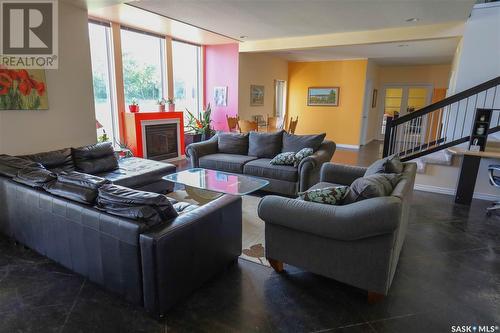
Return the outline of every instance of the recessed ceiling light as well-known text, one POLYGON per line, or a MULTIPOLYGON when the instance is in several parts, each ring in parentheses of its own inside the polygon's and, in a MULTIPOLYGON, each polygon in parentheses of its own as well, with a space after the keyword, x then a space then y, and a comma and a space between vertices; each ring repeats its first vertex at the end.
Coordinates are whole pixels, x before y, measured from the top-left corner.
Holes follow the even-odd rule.
POLYGON ((417 22, 421 19, 417 18, 409 18, 405 19, 405 21, 410 23, 413 22, 417 22))
POLYGON ((245 35, 242 35, 241 34, 240 39, 244 39, 249 37, 245 35))
POLYGON ((410 45, 408 44, 400 44, 396 46, 400 47, 407 47, 410 45))

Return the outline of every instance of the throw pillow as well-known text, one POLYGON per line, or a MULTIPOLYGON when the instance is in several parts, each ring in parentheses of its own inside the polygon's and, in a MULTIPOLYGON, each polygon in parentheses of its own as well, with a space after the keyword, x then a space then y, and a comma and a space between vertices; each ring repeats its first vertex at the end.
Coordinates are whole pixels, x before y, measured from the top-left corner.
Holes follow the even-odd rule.
POLYGON ((282 152, 290 152, 288 151, 298 152, 305 148, 311 148, 315 151, 318 150, 326 135, 326 133, 319 134, 315 135, 296 135, 285 132, 283 135, 283 143, 282 152))
POLYGON ((294 165, 296 153, 292 152, 284 152, 275 156, 270 162, 271 165, 294 165))
POLYGON ((26 168, 19 170, 17 175, 12 179, 17 182, 31 187, 38 188, 42 188, 43 185, 56 179, 56 175, 50 171, 42 167, 26 167, 26 168))
POLYGON ((295 159, 294 166, 297 167, 303 159, 313 154, 313 149, 311 148, 304 148, 295 154, 295 159))
POLYGON ((399 158, 400 157, 396 155, 392 155, 385 158, 376 161, 368 167, 365 173, 365 176, 369 176, 374 174, 387 173, 403 173, 403 165, 399 158))
POLYGON ((327 188, 309 190, 304 192, 300 192, 299 196, 301 200, 315 202, 319 203, 335 205, 341 203, 344 198, 345 198, 349 191, 349 186, 337 186, 335 187, 325 187, 327 188))
POLYGON ((249 138, 248 134, 230 133, 225 133, 221 132, 217 134, 218 138, 218 151, 221 153, 234 154, 243 155, 247 155, 248 153, 249 138))
POLYGON ((356 179, 350 186, 350 190, 343 203, 348 204, 367 199, 377 197, 387 196, 391 194, 393 189, 396 185, 401 177, 401 175, 393 173, 391 174, 385 174, 380 173, 356 179))
POLYGON ((178 216, 177 211, 165 195, 149 192, 140 191, 116 185, 106 184, 99 188, 99 194, 97 200, 97 208, 111 214, 127 218, 138 220, 150 226, 169 220, 178 216))
POLYGON ((249 145, 248 156, 254 156, 260 158, 273 158, 282 151, 282 137, 284 131, 273 133, 268 133, 250 132, 249 137, 249 145))
POLYGON ((23 156, 23 157, 35 162, 39 163, 45 167, 45 168, 57 173, 64 171, 73 171, 75 167, 73 161, 71 150, 70 148, 63 149, 52 151, 23 156))
POLYGON ((44 185, 44 189, 51 194, 81 203, 93 205, 95 203, 98 193, 98 188, 110 182, 103 178, 82 173, 76 172, 70 172, 66 173, 64 172, 57 175, 57 180, 44 185))
POLYGON ((75 165, 77 170, 84 173, 95 174, 103 172, 115 170, 119 167, 117 158, 116 158, 112 144, 113 143, 108 142, 76 148, 72 148, 72 153, 75 165))
POLYGON ((12 178, 16 176, 18 172, 26 167, 44 167, 39 164, 29 160, 23 158, 7 155, 2 154, 0 157, 0 175, 12 178))

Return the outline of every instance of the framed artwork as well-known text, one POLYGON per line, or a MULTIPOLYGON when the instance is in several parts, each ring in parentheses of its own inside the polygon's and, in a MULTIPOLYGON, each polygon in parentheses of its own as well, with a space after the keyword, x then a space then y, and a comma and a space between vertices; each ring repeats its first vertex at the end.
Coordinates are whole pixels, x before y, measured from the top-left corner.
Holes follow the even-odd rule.
POLYGON ((339 87, 308 87, 308 93, 307 106, 338 106, 339 102, 339 87))
POLYGON ((263 106, 264 104, 264 86, 260 85, 251 85, 250 88, 250 106, 263 106))
POLYGON ((41 69, 0 69, 0 110, 48 110, 48 100, 45 74, 45 70, 41 69))
POLYGON ((376 107, 377 101, 377 97, 378 93, 377 89, 375 89, 373 90, 372 99, 372 103, 371 107, 374 108, 376 107))
POLYGON ((227 86, 221 86, 217 87, 214 87, 214 102, 215 106, 227 106, 227 86))

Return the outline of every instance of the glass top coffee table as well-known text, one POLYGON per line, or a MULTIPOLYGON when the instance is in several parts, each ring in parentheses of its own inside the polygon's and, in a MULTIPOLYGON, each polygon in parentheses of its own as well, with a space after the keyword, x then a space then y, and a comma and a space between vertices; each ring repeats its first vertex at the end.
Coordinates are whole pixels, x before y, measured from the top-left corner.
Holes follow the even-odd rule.
POLYGON ((256 191, 268 185, 270 182, 255 177, 201 168, 193 168, 179 172, 167 175, 162 179, 172 182, 185 185, 186 192, 198 202, 206 202, 211 201, 224 194, 229 194, 242 196, 256 191))

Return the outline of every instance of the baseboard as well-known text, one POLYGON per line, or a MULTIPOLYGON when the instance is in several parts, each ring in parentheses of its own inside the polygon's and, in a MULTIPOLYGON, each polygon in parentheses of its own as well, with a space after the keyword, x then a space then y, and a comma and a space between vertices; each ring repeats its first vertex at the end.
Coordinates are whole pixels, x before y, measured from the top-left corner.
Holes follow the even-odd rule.
POLYGON ((351 149, 355 150, 359 150, 360 146, 358 145, 339 144, 336 144, 337 149, 338 148, 351 149))
MULTIPOLYGON (((456 192, 456 190, 452 188, 448 188, 433 186, 429 185, 415 184, 414 189, 417 190, 428 192, 450 195, 454 196, 456 192)), ((491 194, 483 193, 474 193, 473 198, 476 199, 491 201, 497 201, 499 198, 499 196, 491 194)))

